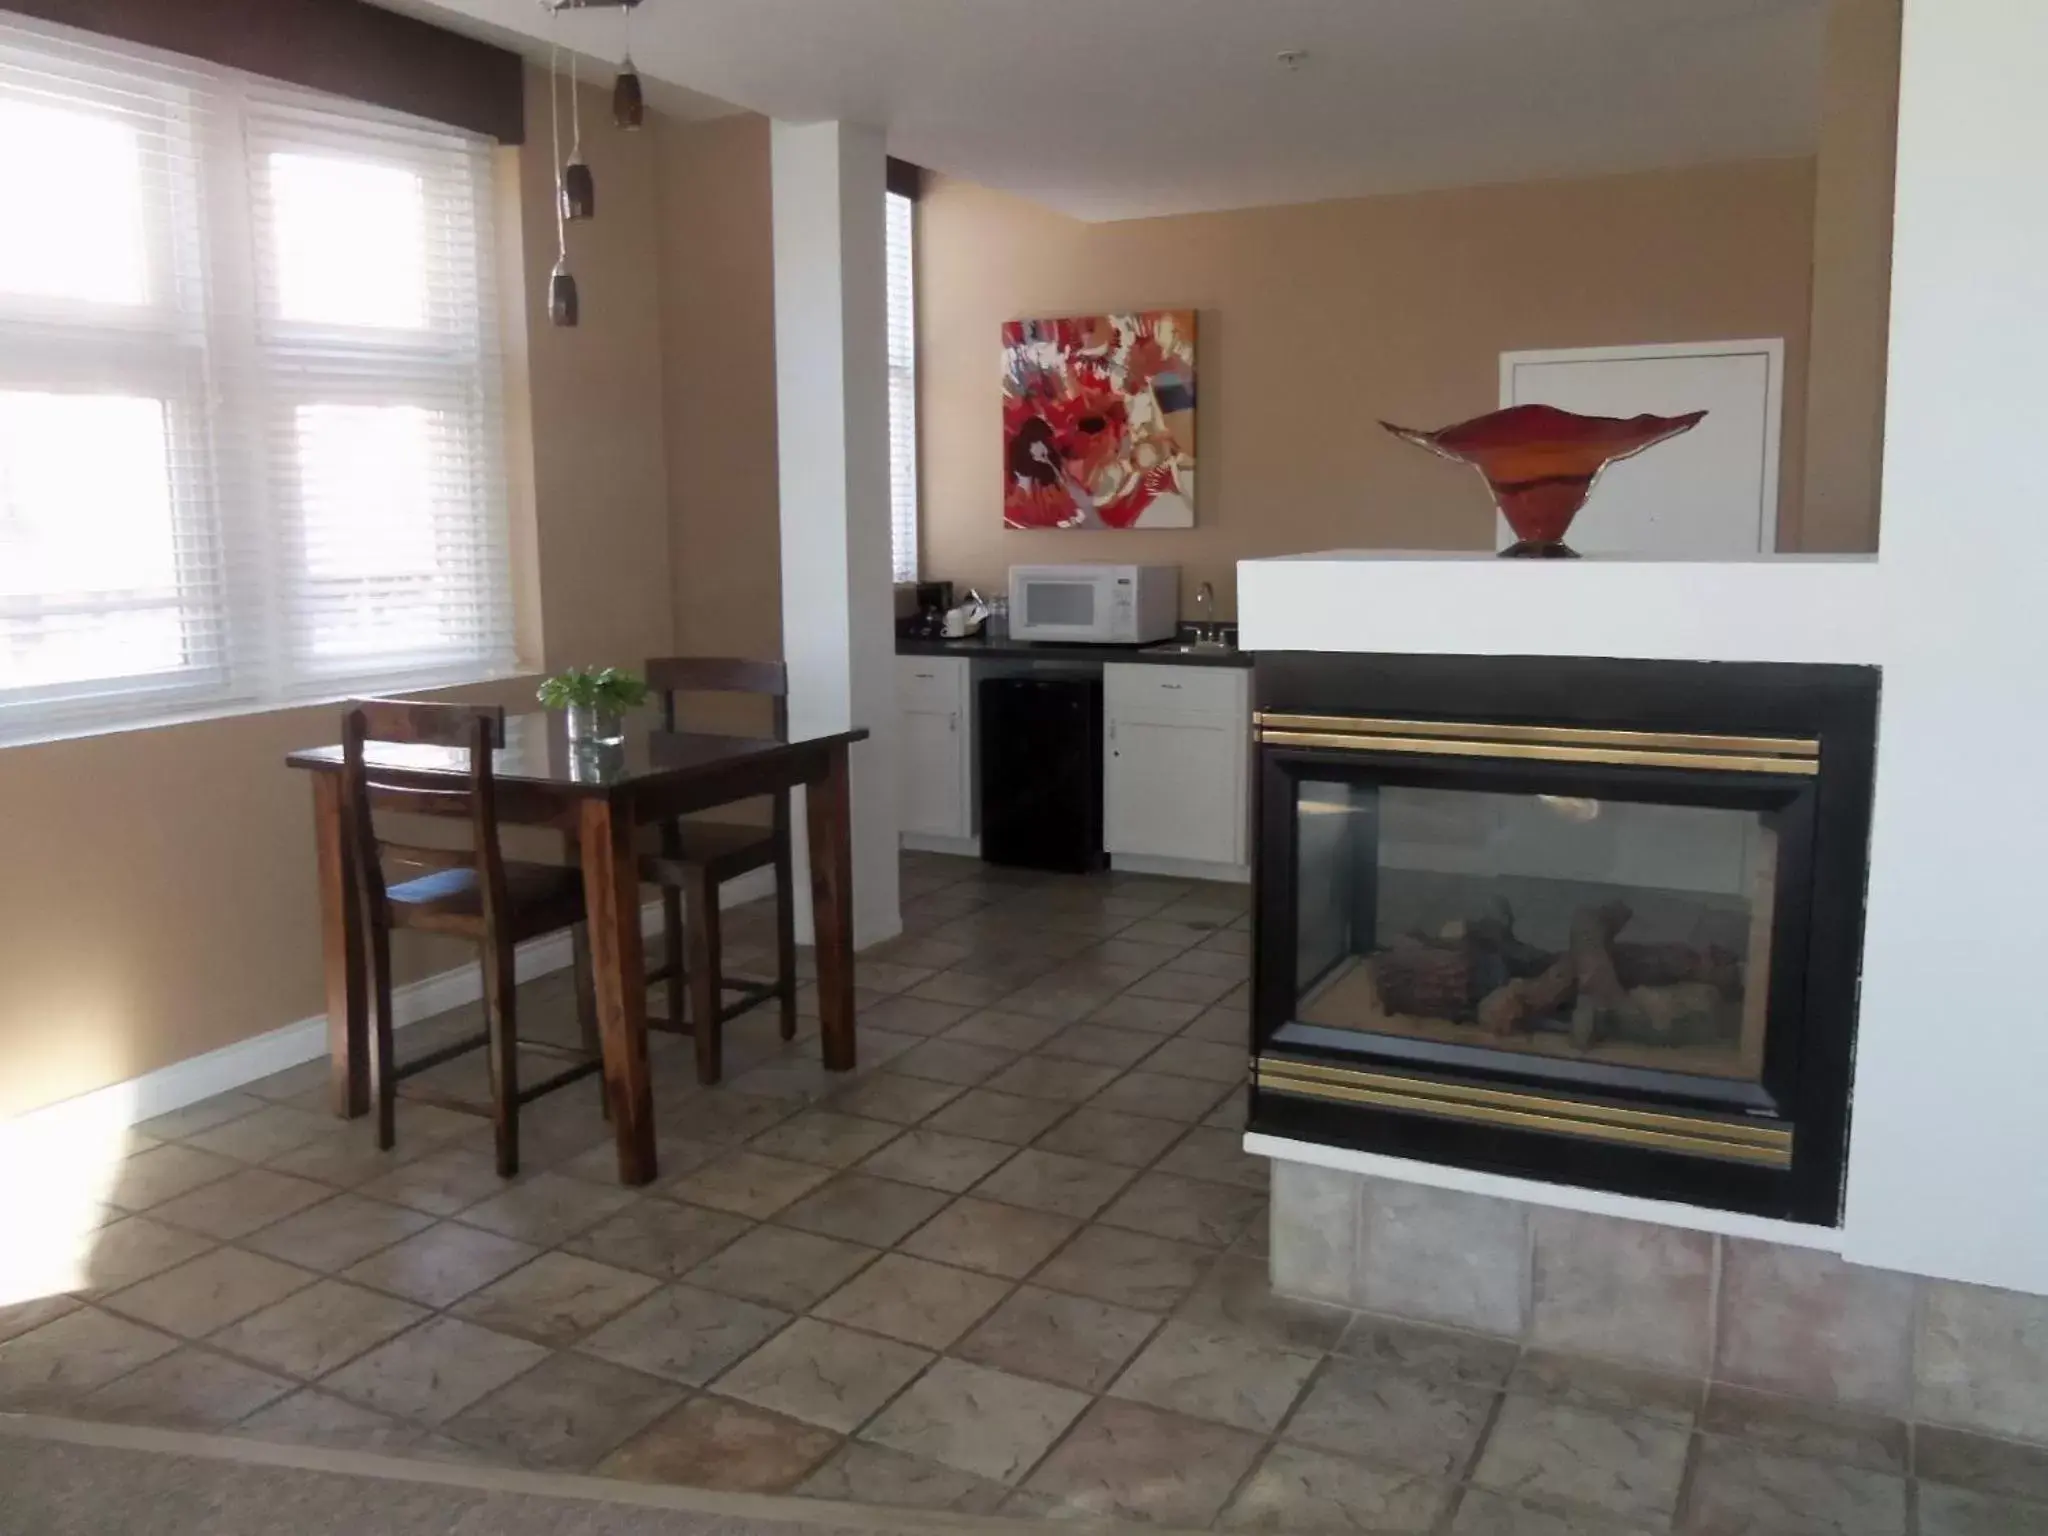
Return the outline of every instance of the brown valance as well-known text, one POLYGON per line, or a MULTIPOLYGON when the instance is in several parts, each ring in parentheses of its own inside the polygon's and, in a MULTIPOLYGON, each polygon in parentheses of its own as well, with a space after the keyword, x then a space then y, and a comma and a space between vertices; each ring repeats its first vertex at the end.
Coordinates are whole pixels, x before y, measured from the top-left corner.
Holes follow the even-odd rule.
POLYGON ((517 54, 357 0, 0 0, 0 8, 430 119, 517 145, 524 137, 523 63, 517 54))
POLYGON ((924 169, 910 162, 891 156, 886 161, 886 184, 888 192, 907 197, 915 201, 921 194, 925 173, 924 169))

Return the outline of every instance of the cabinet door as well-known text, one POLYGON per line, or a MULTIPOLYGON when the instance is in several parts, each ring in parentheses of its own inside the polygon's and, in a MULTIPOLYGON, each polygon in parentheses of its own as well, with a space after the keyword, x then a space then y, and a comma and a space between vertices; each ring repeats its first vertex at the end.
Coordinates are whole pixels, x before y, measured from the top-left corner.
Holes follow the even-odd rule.
POLYGON ((1109 852, 1229 864, 1242 862, 1244 804, 1241 789, 1245 746, 1243 722, 1230 718, 1112 718, 1108 723, 1105 772, 1105 843, 1109 852))
POLYGON ((935 836, 962 837, 970 835, 968 805, 965 797, 967 740, 958 711, 903 710, 900 715, 899 760, 899 813, 901 830, 935 836))

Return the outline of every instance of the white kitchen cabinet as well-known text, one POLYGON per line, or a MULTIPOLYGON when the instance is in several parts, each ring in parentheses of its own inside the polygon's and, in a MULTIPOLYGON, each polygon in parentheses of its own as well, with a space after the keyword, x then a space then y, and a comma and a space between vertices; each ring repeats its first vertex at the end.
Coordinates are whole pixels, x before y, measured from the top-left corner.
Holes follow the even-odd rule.
POLYGON ((1124 867, 1153 867, 1168 871, 1183 866, 1215 866, 1214 873, 1239 870, 1247 860, 1248 680, 1241 668, 1112 665, 1104 667, 1104 839, 1107 852, 1124 867))
POLYGON ((909 841, 947 851, 964 851, 977 830, 975 761, 970 662, 960 658, 901 656, 897 659, 899 723, 898 777, 900 829, 909 841))

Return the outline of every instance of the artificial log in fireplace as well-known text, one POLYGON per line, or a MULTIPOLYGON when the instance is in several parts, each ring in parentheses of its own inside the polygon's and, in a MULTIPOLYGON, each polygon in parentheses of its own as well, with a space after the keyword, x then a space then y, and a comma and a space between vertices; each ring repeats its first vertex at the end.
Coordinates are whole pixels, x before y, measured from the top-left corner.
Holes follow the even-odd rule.
POLYGON ((1252 1128, 1271 1134, 1822 1224, 1837 1220, 1843 1171, 1874 748, 1877 672, 1862 668, 1587 660, 1262 654, 1256 663, 1259 823, 1252 1128))

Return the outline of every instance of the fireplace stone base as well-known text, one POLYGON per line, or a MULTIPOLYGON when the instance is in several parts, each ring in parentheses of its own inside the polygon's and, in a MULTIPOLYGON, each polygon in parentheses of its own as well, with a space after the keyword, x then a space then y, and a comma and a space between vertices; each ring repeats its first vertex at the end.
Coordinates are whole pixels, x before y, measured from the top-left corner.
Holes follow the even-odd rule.
POLYGON ((1276 1159, 1273 1165, 1270 1262, 1273 1287, 1284 1295, 1469 1330, 1623 1364, 2013 1439, 2048 1444, 2048 1298, 1856 1266, 1829 1252, 1573 1211, 1276 1159))

